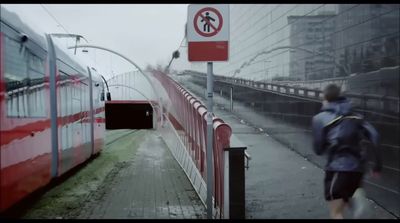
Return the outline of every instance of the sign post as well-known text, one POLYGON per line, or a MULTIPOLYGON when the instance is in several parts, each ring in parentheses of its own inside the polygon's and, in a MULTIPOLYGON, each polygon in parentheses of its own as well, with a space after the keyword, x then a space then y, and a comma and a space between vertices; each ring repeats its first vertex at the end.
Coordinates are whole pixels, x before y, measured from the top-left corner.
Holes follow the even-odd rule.
POLYGON ((207 198, 206 202, 207 206, 207 218, 210 219, 212 218, 212 208, 213 210, 212 201, 213 179, 213 167, 212 163, 213 145, 213 116, 212 118, 213 109, 213 66, 212 62, 207 62, 207 121, 206 119, 207 127, 207 142, 206 147, 207 145, 206 151, 207 173, 207 198))
POLYGON ((187 33, 188 47, 188 60, 191 62, 207 62, 207 121, 206 119, 207 127, 206 159, 207 171, 207 197, 206 201, 207 209, 207 218, 212 220, 213 214, 212 196, 213 186, 213 166, 212 162, 213 146, 213 77, 213 61, 228 61, 229 37, 229 5, 217 4, 219 5, 207 5, 193 4, 188 7, 187 33))

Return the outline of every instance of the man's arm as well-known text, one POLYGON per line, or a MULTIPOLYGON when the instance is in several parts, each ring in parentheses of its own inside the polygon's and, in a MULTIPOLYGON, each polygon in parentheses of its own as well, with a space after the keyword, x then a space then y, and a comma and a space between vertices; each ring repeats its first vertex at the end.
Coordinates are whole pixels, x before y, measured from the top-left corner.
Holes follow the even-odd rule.
POLYGON ((323 126, 318 120, 315 115, 312 120, 312 125, 313 143, 313 149, 316 154, 319 155, 323 154, 325 151, 325 139, 323 126))
POLYGON ((379 134, 376 130, 371 124, 364 120, 362 126, 364 130, 364 135, 372 142, 373 146, 372 152, 375 159, 375 166, 373 167, 373 171, 376 172, 380 172, 382 168, 381 153, 380 155, 379 144, 379 134))

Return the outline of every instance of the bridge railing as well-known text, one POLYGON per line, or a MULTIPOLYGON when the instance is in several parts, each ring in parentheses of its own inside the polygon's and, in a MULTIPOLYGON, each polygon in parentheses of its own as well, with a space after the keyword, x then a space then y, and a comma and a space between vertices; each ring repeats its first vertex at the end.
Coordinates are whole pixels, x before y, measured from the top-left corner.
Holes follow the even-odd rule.
MULTIPOLYGON (((170 101, 170 105, 163 108, 165 114, 172 124, 180 137, 195 166, 202 176, 202 181, 207 182, 207 170, 206 155, 207 129, 206 118, 207 110, 205 106, 174 80, 164 73, 154 70, 151 73, 161 84, 167 93, 170 101)), ((230 147, 230 139, 232 132, 231 127, 221 119, 213 115, 213 127, 214 131, 213 140, 213 168, 214 189, 213 193, 215 213, 217 218, 222 218, 224 211, 224 149, 230 147)), ((204 204, 206 199, 201 196, 202 192, 197 191, 204 204)), ((201 189, 195 187, 196 191, 201 189)))
MULTIPOLYGON (((254 89, 270 91, 278 93, 290 95, 295 96, 299 96, 303 98, 308 99, 315 101, 321 101, 323 97, 323 91, 318 89, 313 89, 295 86, 289 86, 284 84, 274 83, 266 83, 258 81, 250 80, 242 78, 237 78, 215 75, 215 81, 219 81, 239 85, 246 86, 254 89)), ((396 115, 400 112, 399 109, 399 98, 397 97, 383 95, 363 94, 348 93, 344 92, 345 96, 352 100, 352 102, 356 108, 367 110, 379 111, 384 113, 388 113, 392 115, 396 115)), ((205 78, 205 74, 197 72, 194 72, 190 75, 200 78, 205 78)))
POLYGON ((347 87, 347 83, 348 77, 335 77, 337 78, 332 78, 320 80, 297 81, 279 81, 279 84, 283 85, 287 85, 289 86, 306 88, 311 89, 317 89, 321 90, 326 86, 329 84, 335 84, 341 87, 343 91, 346 91, 347 87))

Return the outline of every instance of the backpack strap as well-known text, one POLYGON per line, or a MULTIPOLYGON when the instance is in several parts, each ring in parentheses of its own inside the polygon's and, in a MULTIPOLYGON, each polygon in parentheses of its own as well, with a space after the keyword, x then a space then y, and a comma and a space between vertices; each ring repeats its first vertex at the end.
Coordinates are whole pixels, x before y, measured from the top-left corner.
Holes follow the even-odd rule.
MULTIPOLYGON (((361 120, 363 119, 362 117, 354 115, 340 115, 329 122, 323 127, 324 134, 328 133, 330 130, 336 126, 340 125, 341 121, 345 120, 343 119, 361 120)), ((340 140, 341 139, 335 139, 335 140, 329 143, 329 146, 328 144, 330 150, 338 148, 347 147, 347 146, 341 143, 340 140)), ((352 150, 348 150, 351 152, 352 152, 352 150)), ((356 154, 357 156, 357 153, 356 154)))
POLYGON ((344 116, 343 119, 355 119, 362 120, 362 118, 358 116, 352 115, 348 115, 350 116, 344 116))
POLYGON ((342 116, 339 116, 327 123, 324 127, 328 127, 328 126, 332 125, 342 119, 344 116, 340 115, 342 116))
POLYGON ((332 125, 344 119, 353 119, 362 120, 362 118, 358 116, 354 115, 349 115, 345 116, 341 115, 339 116, 327 123, 324 127, 327 127, 332 125))

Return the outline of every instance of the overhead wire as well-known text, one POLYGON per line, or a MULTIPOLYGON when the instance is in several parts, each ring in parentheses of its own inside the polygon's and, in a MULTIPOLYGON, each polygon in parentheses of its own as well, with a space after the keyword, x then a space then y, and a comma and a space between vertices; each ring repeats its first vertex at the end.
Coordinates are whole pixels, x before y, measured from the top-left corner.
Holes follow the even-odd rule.
POLYGON ((70 34, 66 28, 60 23, 62 22, 59 22, 55 16, 42 4, 40 4, 43 9, 51 16, 62 29, 64 29, 65 32, 69 34, 70 34))

